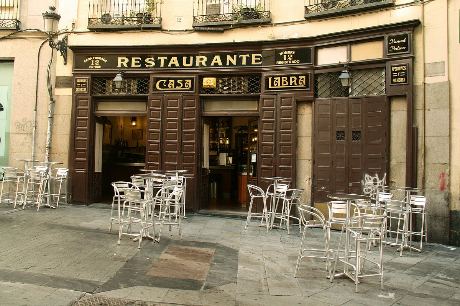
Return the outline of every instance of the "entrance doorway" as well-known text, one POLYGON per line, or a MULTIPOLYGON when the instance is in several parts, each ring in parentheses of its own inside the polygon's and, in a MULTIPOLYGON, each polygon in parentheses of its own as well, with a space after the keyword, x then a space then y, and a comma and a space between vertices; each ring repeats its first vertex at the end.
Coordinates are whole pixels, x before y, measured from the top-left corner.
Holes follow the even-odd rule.
POLYGON ((319 99, 315 100, 314 115, 314 178, 313 183, 314 189, 314 202, 327 202, 327 194, 336 192, 361 193, 361 183, 364 173, 377 174, 381 177, 388 171, 388 141, 389 125, 388 110, 389 106, 386 97, 382 96, 375 97, 319 99))
POLYGON ((258 133, 258 117, 232 116, 220 117, 214 116, 204 118, 203 125, 203 155, 202 166, 207 175, 204 179, 204 190, 207 190, 207 194, 204 194, 206 206, 202 208, 214 210, 247 211, 248 197, 247 184, 257 182, 257 155, 258 133))
POLYGON ((145 168, 146 142, 146 116, 98 116, 96 120, 95 153, 95 172, 100 173, 101 179, 100 178, 101 201, 107 202, 112 200, 113 191, 111 186, 111 182, 116 181, 130 181, 132 175, 140 173, 140 169, 145 168))

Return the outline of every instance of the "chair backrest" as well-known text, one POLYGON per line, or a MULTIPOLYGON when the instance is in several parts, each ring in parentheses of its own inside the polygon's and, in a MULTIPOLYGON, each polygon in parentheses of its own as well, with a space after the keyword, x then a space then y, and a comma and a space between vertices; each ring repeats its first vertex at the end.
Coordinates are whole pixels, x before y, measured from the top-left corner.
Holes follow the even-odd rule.
POLYGON ((377 193, 377 197, 376 199, 377 203, 385 203, 392 199, 393 196, 392 193, 384 192, 379 192, 377 193))
POLYGON ((386 226, 386 217, 384 213, 375 213, 373 214, 369 214, 361 215, 359 218, 361 226, 361 228, 366 230, 370 230, 375 233, 377 230, 382 235, 384 231, 386 226))
POLYGON ((67 178, 69 170, 70 169, 64 168, 56 168, 56 170, 55 177, 58 178, 63 178, 61 179, 67 178))
POLYGON ((275 194, 281 196, 285 196, 286 193, 289 188, 289 184, 283 184, 281 183, 276 185, 275 194))
POLYGON ((114 195, 117 196, 122 196, 126 193, 124 192, 128 190, 131 188, 132 184, 132 183, 124 181, 114 181, 116 182, 112 182, 111 184, 114 190, 114 195))
POLYGON ((256 197, 265 197, 266 195, 264 191, 259 187, 255 185, 249 184, 247 186, 249 194, 251 198, 256 197))
POLYGON ((132 184, 133 184, 138 187, 145 187, 146 183, 145 185, 145 179, 143 177, 135 175, 133 175, 132 177, 131 175, 131 180, 132 184))
POLYGON ((3 176, 2 174, 3 180, 12 179, 16 178, 18 174, 18 169, 14 167, 3 167, 2 170, 3 176))
POLYGON ((405 210, 406 204, 404 201, 392 199, 392 200, 387 201, 385 204, 385 209, 387 213, 403 213, 405 210))
POLYGON ((348 206, 346 201, 343 201, 336 200, 332 201, 329 201, 328 203, 329 221, 342 222, 346 221, 347 212, 348 206))
POLYGON ((412 208, 415 208, 424 209, 426 205, 426 198, 425 196, 415 195, 411 195, 410 198, 410 204, 412 208))
POLYGON ((324 216, 321 211, 320 211, 314 207, 308 205, 302 204, 297 206, 299 213, 300 221, 302 225, 306 228, 306 227, 319 226, 324 227, 326 223, 326 220, 324 216))

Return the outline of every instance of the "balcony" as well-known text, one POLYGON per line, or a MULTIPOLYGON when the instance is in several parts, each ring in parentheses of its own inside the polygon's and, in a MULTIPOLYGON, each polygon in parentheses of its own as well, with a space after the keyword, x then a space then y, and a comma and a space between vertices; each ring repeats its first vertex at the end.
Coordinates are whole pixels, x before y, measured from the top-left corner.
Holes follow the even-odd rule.
POLYGON ((19 15, 19 0, 0 0, 0 30, 19 30, 20 26, 19 15))
POLYGON ((222 31, 229 28, 237 27, 256 24, 271 23, 270 0, 195 0, 194 7, 193 27, 197 30, 212 31, 222 31))
POLYGON ((392 6, 394 5, 394 0, 306 0, 305 9, 305 19, 318 19, 326 17, 342 15, 377 9, 392 6))
POLYGON ((88 29, 96 31, 114 31, 121 30, 144 29, 161 29, 161 0, 90 0, 89 3, 88 29))

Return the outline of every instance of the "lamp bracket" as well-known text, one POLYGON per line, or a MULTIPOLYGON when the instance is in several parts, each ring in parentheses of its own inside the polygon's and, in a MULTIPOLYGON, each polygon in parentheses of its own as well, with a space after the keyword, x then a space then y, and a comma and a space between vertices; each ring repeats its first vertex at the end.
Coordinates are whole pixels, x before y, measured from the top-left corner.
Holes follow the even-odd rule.
POLYGON ((49 38, 49 46, 54 49, 60 52, 61 56, 62 56, 64 61, 64 65, 68 64, 67 63, 67 55, 68 39, 68 35, 64 36, 62 40, 58 40, 54 41, 53 36, 54 35, 50 35, 49 38))

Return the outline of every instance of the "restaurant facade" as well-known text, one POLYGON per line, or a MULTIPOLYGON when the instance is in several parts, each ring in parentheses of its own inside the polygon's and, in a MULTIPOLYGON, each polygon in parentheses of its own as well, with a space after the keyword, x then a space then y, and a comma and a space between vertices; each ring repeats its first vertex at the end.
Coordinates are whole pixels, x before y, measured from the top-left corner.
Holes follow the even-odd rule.
POLYGON ((70 192, 74 203, 110 202, 112 195, 110 181, 125 180, 144 169, 163 171, 181 169, 187 170, 186 206, 189 211, 214 210, 246 211, 248 202, 246 184, 251 183, 265 188, 269 182, 265 177, 281 176, 291 179, 291 186, 304 189, 304 201, 320 208, 332 192, 360 193, 363 173, 385 175, 388 185, 417 187, 423 189, 429 200, 428 215, 428 234, 431 241, 459 244, 459 220, 460 168, 452 157, 456 151, 454 113, 456 106, 450 103, 460 92, 451 81, 458 75, 451 63, 453 41, 459 36, 450 12, 455 11, 454 4, 439 0, 426 3, 399 1, 338 1, 292 0, 287 7, 281 0, 201 1, 132 1, 131 7, 109 5, 107 1, 80 0, 75 10, 68 12, 58 3, 58 12, 71 15, 67 65, 59 61, 56 67, 55 96, 62 120, 54 122, 54 143, 51 148, 71 170, 70 192))

